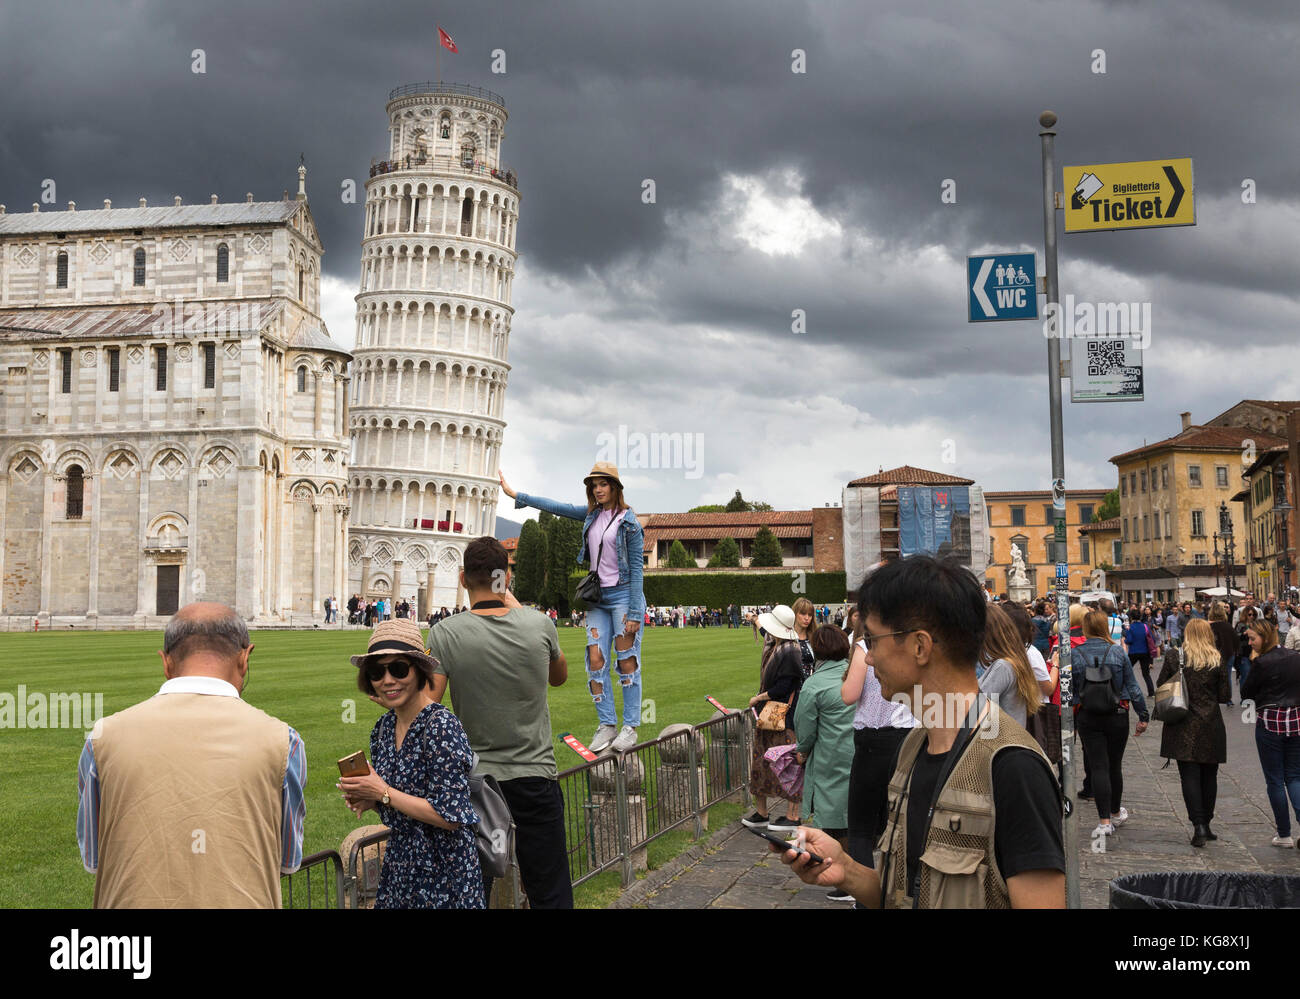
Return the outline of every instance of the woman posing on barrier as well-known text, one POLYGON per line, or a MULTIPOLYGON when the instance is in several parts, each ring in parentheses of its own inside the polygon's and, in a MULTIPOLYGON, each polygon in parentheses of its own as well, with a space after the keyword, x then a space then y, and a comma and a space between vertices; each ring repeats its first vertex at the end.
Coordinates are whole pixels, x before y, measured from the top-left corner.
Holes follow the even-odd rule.
POLYGON ((501 489, 515 500, 515 508, 530 506, 556 515, 583 521, 583 541, 576 562, 591 558, 591 570, 599 576, 599 602, 587 601, 586 665, 590 692, 597 711, 598 727, 588 748, 598 753, 610 748, 623 753, 637 743, 637 729, 641 720, 642 676, 641 646, 645 599, 642 585, 644 534, 635 514, 626 502, 616 466, 598 461, 583 480, 587 499, 585 507, 513 491, 500 472, 501 489), (620 684, 623 692, 623 726, 619 730, 611 682, 610 656, 617 658, 620 684))

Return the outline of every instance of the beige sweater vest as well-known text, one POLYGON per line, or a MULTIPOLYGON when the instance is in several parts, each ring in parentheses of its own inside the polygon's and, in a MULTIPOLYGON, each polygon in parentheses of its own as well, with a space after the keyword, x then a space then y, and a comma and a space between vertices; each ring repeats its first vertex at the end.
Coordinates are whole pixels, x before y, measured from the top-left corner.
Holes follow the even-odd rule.
POLYGON ((104 719, 92 743, 100 787, 98 868, 94 898, 95 908, 280 908, 282 786, 288 760, 289 726, 235 697, 187 693, 160 695, 104 719))

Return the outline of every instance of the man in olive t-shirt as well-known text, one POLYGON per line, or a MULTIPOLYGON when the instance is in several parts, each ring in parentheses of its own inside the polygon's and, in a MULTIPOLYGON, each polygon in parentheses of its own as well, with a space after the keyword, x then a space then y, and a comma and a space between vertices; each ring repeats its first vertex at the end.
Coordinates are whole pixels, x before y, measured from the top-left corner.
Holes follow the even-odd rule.
POLYGON ((516 849, 523 886, 532 908, 573 908, 569 877, 562 796, 558 786, 546 687, 562 685, 567 678, 567 662, 560 650, 555 625, 545 614, 520 606, 511 592, 507 552, 495 538, 479 538, 467 546, 460 581, 469 594, 471 612, 450 617, 429 631, 430 653, 438 660, 432 696, 440 702, 449 685, 453 707, 479 760, 479 770, 498 780, 517 827, 516 849))

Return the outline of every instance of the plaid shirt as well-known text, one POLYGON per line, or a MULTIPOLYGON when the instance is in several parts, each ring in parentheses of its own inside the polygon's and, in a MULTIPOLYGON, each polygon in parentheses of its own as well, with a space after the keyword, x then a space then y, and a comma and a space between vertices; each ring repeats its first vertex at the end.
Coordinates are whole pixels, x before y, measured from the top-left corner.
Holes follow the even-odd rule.
POLYGON ((1288 707, 1286 708, 1263 708, 1260 713, 1260 718, 1266 730, 1275 734, 1292 736, 1300 734, 1300 707, 1288 707))

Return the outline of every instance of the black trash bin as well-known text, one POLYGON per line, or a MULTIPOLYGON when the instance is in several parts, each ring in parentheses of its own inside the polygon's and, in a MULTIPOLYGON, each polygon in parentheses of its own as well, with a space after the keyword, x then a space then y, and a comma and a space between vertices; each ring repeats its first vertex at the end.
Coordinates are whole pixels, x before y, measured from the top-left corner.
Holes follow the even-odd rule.
POLYGON ((1300 875, 1279 875, 1229 872, 1158 872, 1126 875, 1112 880, 1109 887, 1109 909, 1279 909, 1300 908, 1300 875))

